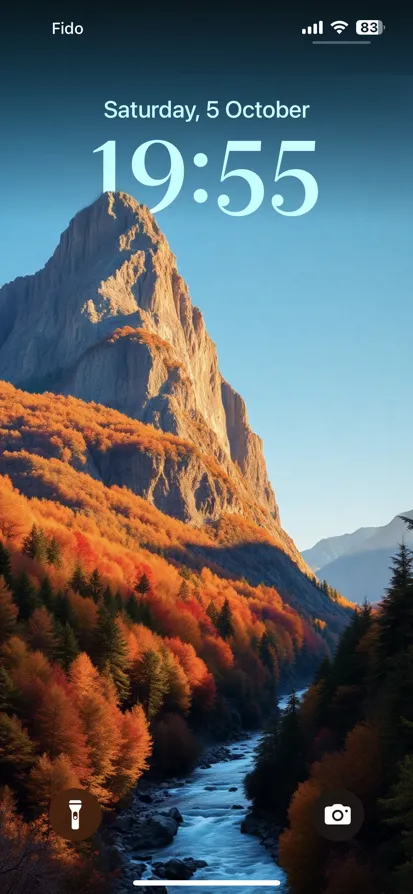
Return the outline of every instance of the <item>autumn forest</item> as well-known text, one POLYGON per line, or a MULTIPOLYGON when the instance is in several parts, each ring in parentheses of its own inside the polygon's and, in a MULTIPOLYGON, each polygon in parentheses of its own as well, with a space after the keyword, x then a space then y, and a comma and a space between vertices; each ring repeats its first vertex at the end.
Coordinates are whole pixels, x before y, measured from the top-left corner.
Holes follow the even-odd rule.
MULTIPOLYGON (((160 778, 189 771, 205 738, 227 739, 236 730, 258 728, 274 707, 278 691, 310 679, 322 656, 330 656, 337 639, 337 594, 331 594, 331 630, 324 620, 299 615, 274 587, 249 584, 247 578, 233 580, 215 561, 197 558, 197 549, 214 538, 215 547, 253 539, 267 541, 266 533, 239 518, 226 517, 208 534, 166 516, 124 487, 107 487, 87 473, 85 436, 92 442, 94 417, 99 417, 98 436, 106 438, 106 450, 119 440, 120 425, 136 425, 104 408, 88 408, 71 398, 27 395, 4 383, 1 387, 0 522, 0 757, 1 773, 0 868, 12 881, 8 891, 15 891, 18 865, 43 888, 51 891, 101 892, 111 880, 98 851, 88 846, 75 847, 56 838, 48 826, 48 809, 52 796, 66 786, 86 787, 97 796, 108 816, 148 769, 160 778)), ((179 443, 148 428, 146 449, 180 449, 179 443)), ((314 595, 320 595, 319 584, 313 580, 314 595)))

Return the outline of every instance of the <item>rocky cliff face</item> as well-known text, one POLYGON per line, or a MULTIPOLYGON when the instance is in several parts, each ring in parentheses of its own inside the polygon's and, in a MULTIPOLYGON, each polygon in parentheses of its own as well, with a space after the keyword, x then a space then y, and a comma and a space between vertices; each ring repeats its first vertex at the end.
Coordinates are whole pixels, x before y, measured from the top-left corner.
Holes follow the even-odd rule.
MULTIPOLYGON (((267 473, 260 439, 250 430, 244 401, 223 379, 219 371, 216 349, 206 330, 201 312, 192 305, 186 285, 177 271, 176 260, 149 210, 124 193, 106 193, 72 220, 51 259, 38 274, 17 279, 0 290, 0 378, 29 391, 52 391, 100 403, 193 443, 204 455, 213 457, 241 495, 238 512, 243 513, 247 503, 256 505, 251 517, 273 530, 279 526, 278 510, 267 473)), ((202 502, 202 475, 197 485, 202 517, 216 516, 227 508, 217 495, 202 502)), ((139 481, 134 481, 134 489, 139 491, 139 481)))

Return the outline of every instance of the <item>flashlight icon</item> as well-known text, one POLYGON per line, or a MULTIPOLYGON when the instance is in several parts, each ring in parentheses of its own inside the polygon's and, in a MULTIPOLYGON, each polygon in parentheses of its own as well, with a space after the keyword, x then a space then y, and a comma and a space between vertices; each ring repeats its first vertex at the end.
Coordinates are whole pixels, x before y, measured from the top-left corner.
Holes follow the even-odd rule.
POLYGON ((82 800, 69 800, 69 808, 71 812, 71 830, 79 830, 79 814, 82 807, 82 800))

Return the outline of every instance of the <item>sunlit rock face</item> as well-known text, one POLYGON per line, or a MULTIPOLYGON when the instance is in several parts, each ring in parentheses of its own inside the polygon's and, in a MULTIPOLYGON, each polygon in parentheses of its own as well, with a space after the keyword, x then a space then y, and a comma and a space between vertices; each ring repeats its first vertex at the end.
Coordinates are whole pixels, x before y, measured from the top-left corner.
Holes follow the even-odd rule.
POLYGON ((216 349, 207 332, 201 312, 192 303, 186 285, 177 270, 176 259, 150 211, 125 193, 105 193, 92 205, 76 215, 62 235, 58 247, 43 269, 34 275, 20 278, 0 289, 0 377, 31 391, 53 391, 100 403, 194 443, 202 453, 213 457, 232 481, 234 495, 229 504, 211 474, 198 479, 197 496, 183 502, 199 507, 194 516, 217 517, 222 510, 242 512, 247 500, 256 505, 251 517, 270 529, 278 528, 279 520, 274 493, 268 479, 261 441, 250 429, 245 405, 241 397, 225 382, 220 374, 216 349))

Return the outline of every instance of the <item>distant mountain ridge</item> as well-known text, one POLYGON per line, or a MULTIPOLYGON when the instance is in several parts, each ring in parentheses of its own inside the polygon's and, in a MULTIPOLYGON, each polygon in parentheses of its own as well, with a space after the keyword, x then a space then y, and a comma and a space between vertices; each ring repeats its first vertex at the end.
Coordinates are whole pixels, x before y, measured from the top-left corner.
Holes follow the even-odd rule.
POLYGON ((395 516, 389 524, 375 528, 362 528, 352 533, 321 540, 313 547, 302 552, 303 558, 317 574, 319 580, 326 580, 329 585, 336 589, 348 599, 360 604, 365 600, 374 603, 382 598, 389 583, 391 562, 399 544, 403 541, 408 547, 413 548, 413 532, 408 530, 400 517, 402 515, 413 518, 413 510, 401 512, 400 516, 395 516), (323 562, 323 558, 329 559, 323 562))
POLYGON ((361 528, 354 532, 322 539, 315 544, 312 548, 302 551, 302 556, 312 569, 316 572, 324 566, 361 545, 367 539, 374 534, 377 529, 373 527, 361 528))

